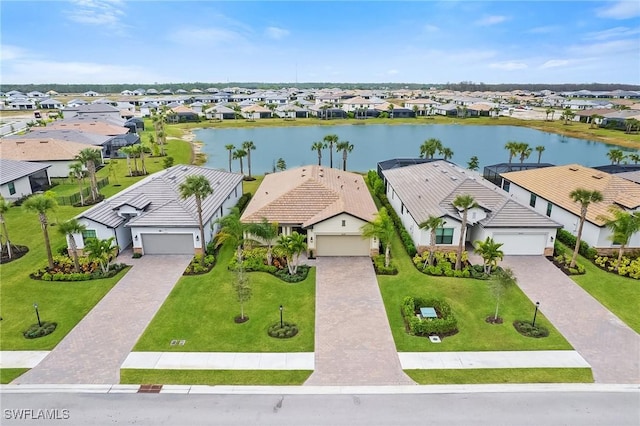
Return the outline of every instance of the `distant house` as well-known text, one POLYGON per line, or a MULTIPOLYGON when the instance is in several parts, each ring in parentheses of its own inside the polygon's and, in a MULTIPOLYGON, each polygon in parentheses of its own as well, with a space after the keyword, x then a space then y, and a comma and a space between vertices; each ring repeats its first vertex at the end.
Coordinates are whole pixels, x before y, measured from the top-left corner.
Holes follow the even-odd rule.
POLYGON ((192 109, 188 107, 183 105, 179 105, 171 108, 171 112, 167 115, 167 121, 172 123, 183 122, 197 122, 199 119, 199 115, 192 109))
POLYGON ((272 113, 270 109, 259 105, 260 104, 254 104, 242 108, 241 110, 244 117, 249 120, 261 119, 266 118, 272 118, 272 113))
POLYGON ((88 97, 95 97, 100 96, 100 94, 94 91, 88 91, 83 93, 83 96, 88 97))
POLYGON ((9 201, 13 201, 18 199, 49 188, 51 184, 47 169, 51 166, 47 164, 21 161, 17 161, 1 158, 0 161, 0 193, 5 200, 9 201))
POLYGON ((243 194, 242 175, 213 169, 193 166, 178 165, 151 175, 110 198, 82 213, 75 218, 87 228, 82 234, 74 236, 80 251, 84 249, 86 238, 96 237, 102 239, 113 237, 119 249, 123 250, 132 244, 134 252, 146 255, 161 254, 199 254, 217 233, 218 227, 216 220, 225 216, 243 194), (188 176, 203 175, 209 182, 214 192, 202 201, 205 241, 200 241, 199 225, 194 196, 182 200, 179 187, 188 176))
POLYGON ((41 101, 40 102, 40 108, 45 109, 60 109, 64 108, 64 103, 58 100, 51 98, 47 99, 45 99, 41 101))
POLYGON ((226 120, 231 119, 236 119, 236 114, 234 110, 226 106, 222 105, 217 105, 209 108, 205 111, 205 117, 208 119, 226 120))

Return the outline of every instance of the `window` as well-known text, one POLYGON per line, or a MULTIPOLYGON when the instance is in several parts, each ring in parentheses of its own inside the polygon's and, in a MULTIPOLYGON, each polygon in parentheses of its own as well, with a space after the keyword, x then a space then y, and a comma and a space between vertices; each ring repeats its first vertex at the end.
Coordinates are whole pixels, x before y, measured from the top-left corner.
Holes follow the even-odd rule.
POLYGON ((546 211, 546 215, 549 217, 551 216, 552 208, 552 203, 548 202, 546 211))
POLYGON ((14 182, 9 182, 8 185, 8 187, 10 195, 12 195, 16 193, 15 186, 14 182))
POLYGON ((503 184, 502 189, 507 192, 509 192, 510 188, 510 182, 506 180, 503 180, 503 184))
POLYGON ((345 227, 346 225, 346 220, 342 220, 342 227, 345 227))
POLYGON ((401 207, 401 214, 404 214, 404 205, 402 202, 401 207))
POLYGON ((453 242, 453 238, 454 228, 437 228, 436 231, 436 244, 452 244, 453 242))
POLYGON ((83 240, 86 240, 90 238, 97 238, 96 231, 87 229, 82 232, 83 240))
POLYGON ((529 203, 531 207, 535 207, 536 201, 537 200, 537 196, 536 195, 532 193, 530 196, 530 200, 529 203))

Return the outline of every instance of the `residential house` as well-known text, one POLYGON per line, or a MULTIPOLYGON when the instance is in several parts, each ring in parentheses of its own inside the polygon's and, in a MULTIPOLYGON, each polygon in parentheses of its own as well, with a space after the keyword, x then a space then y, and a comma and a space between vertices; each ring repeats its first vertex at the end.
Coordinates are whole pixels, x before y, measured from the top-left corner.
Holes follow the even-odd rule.
POLYGON ((85 246, 85 239, 93 237, 103 239, 113 237, 120 251, 132 245, 134 253, 140 253, 145 255, 160 254, 199 254, 213 238, 218 230, 217 220, 225 216, 243 194, 242 180, 243 175, 196 166, 178 165, 151 175, 77 216, 78 221, 87 227, 81 235, 75 235, 77 246, 81 252, 85 246), (200 241, 199 223, 194 195, 182 200, 180 193, 180 185, 185 182, 187 176, 203 175, 209 182, 214 192, 202 200, 202 214, 205 232, 205 241, 200 241))
POLYGON ((199 121, 199 114, 192 109, 188 107, 183 105, 179 105, 172 108, 167 117, 167 121, 171 123, 184 122, 195 122, 199 121))
POLYGON ((64 107, 64 103, 58 100, 52 98, 41 100, 39 104, 41 109, 63 109, 64 107))
MULTIPOLYGON (((515 199, 528 204, 537 211, 564 225, 564 229, 576 235, 579 224, 581 205, 572 199, 571 192, 579 188, 602 192, 603 202, 591 203, 588 209, 581 239, 591 246, 604 252, 620 246, 612 238, 611 230, 605 226, 605 218, 610 217, 609 208, 616 207, 629 212, 640 212, 640 185, 616 175, 609 174, 602 171, 576 164, 565 165, 526 171, 503 173, 503 188, 515 199)), ((632 248, 640 248, 640 231, 631 238, 628 246, 632 248)))
POLYGON ((241 220, 246 223, 257 223, 266 218, 270 223, 278 223, 280 235, 289 235, 294 231, 306 235, 309 252, 319 256, 368 256, 378 251, 378 242, 376 238, 363 238, 361 228, 366 223, 374 219, 377 209, 361 175, 316 165, 310 165, 266 175, 263 181, 243 213, 241 220))
POLYGON ((236 119, 236 114, 233 109, 223 105, 216 105, 207 109, 205 112, 205 117, 208 119, 215 119, 219 120, 236 119))
POLYGON ((451 251, 457 248, 461 231, 465 242, 471 243, 491 237, 495 242, 504 244, 500 249, 507 255, 552 255, 557 230, 561 225, 533 209, 514 200, 494 185, 484 180, 478 173, 463 169, 443 159, 424 163, 382 170, 385 183, 386 196, 412 238, 419 251, 427 249, 431 242, 431 231, 420 227, 430 216, 440 217, 445 220, 444 226, 436 230, 436 244, 439 249, 451 251), (478 205, 468 211, 467 229, 461 230, 463 212, 452 204, 458 195, 471 195, 478 205))
POLYGON ((47 170, 51 165, 39 163, 10 160, 11 159, 0 158, 0 193, 5 200, 10 201, 14 201, 22 197, 30 195, 37 192, 45 190, 50 187, 51 183, 47 170))
POLYGON ((241 109, 243 116, 248 120, 253 120, 267 118, 272 118, 272 113, 270 109, 262 106, 258 104, 251 104, 253 105, 246 106, 241 109))

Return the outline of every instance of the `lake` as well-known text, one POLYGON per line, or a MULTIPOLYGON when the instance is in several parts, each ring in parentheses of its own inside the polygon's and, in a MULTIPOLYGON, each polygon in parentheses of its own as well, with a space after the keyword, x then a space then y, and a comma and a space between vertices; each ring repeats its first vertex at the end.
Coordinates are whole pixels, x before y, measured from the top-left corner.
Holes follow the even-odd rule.
MULTIPOLYGON (((196 139, 204 143, 202 150, 207 156, 207 167, 228 169, 228 152, 224 145, 232 144, 239 148, 244 140, 252 140, 257 148, 252 153, 252 174, 257 175, 271 172, 277 159, 281 157, 285 160, 288 168, 309 164, 317 164, 317 152, 310 150, 313 142, 322 140, 327 134, 337 134, 341 140, 349 140, 355 147, 348 157, 347 170, 363 172, 376 168, 377 162, 393 158, 418 157, 420 145, 429 138, 436 138, 455 152, 452 161, 464 167, 472 155, 478 156, 481 168, 487 165, 508 161, 508 153, 503 146, 509 141, 527 142, 532 148, 539 145, 545 146, 541 161, 556 164, 578 163, 587 166, 595 166, 608 164, 607 152, 612 148, 616 147, 628 152, 635 152, 635 150, 593 141, 569 137, 522 127, 505 126, 439 125, 386 125, 368 124, 354 125, 227 129, 203 129, 195 130, 196 139)), ((342 153, 333 152, 334 167, 342 167, 342 153)), ((323 152, 323 165, 329 165, 329 154, 326 148, 323 152)), ((527 162, 536 162, 538 153, 534 150, 527 162)), ((239 161, 233 160, 233 171, 239 171, 239 161)), ((245 157, 244 166, 247 174, 245 157)))

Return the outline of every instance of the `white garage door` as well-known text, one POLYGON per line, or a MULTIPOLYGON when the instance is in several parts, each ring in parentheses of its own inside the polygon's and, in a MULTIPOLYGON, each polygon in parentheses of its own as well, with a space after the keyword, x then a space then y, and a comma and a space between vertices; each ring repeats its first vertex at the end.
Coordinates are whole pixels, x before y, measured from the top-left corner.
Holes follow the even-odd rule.
POLYGON ((360 236, 324 235, 318 235, 316 238, 316 256, 370 256, 369 243, 369 239, 364 239, 360 236))
POLYGON ((501 249, 505 255, 543 255, 545 249, 547 237, 547 233, 493 233, 493 241, 504 244, 501 249))
POLYGON ((145 255, 150 254, 194 254, 193 234, 142 234, 142 239, 143 251, 145 255))

